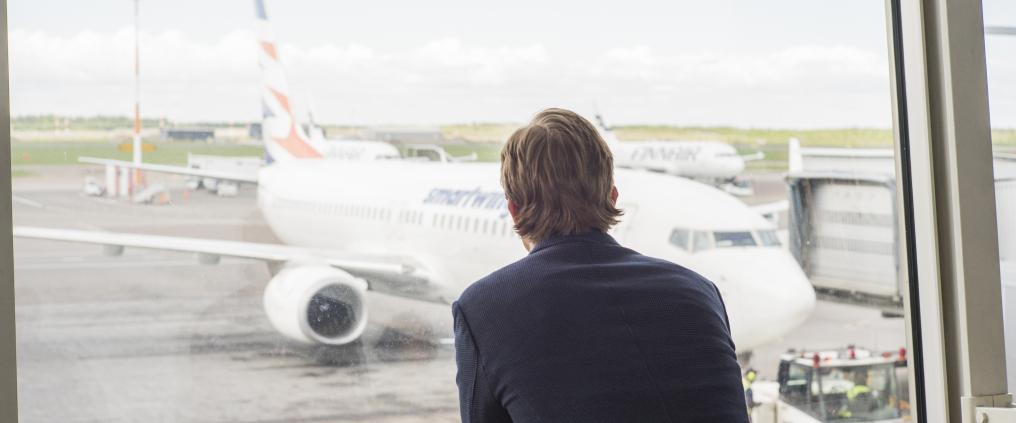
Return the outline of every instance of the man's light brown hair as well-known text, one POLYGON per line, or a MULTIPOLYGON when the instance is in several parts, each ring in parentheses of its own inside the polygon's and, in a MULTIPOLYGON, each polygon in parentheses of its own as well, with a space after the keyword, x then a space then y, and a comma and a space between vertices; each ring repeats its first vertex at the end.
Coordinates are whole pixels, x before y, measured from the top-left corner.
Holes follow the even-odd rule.
POLYGON ((528 125, 517 130, 510 136, 501 153, 501 182, 507 198, 517 207, 515 231, 525 239, 536 242, 558 235, 572 235, 592 231, 605 231, 617 223, 622 211, 616 208, 611 198, 613 186, 613 157, 608 145, 589 121, 569 110, 551 108, 538 113, 528 125))

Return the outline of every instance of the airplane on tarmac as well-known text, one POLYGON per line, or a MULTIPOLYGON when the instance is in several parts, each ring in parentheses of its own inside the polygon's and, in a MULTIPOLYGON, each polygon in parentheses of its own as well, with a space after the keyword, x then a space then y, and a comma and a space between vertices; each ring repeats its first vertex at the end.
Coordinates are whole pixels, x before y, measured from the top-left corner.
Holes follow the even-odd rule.
MULTIPOLYGON (((259 55, 264 78, 264 142, 271 164, 260 169, 255 177, 218 172, 218 178, 257 184, 258 205, 268 225, 285 244, 272 244, 34 227, 15 227, 16 237, 101 244, 112 254, 129 247, 195 252, 203 263, 215 263, 223 256, 257 259, 267 262, 274 275, 264 289, 263 308, 275 329, 288 338, 312 344, 341 345, 360 340, 368 323, 429 340, 450 338, 452 327, 449 305, 470 283, 527 254, 514 232, 499 179, 499 164, 471 162, 427 162, 404 160, 356 161, 327 159, 319 144, 303 134, 290 106, 288 90, 270 33, 263 2, 257 0, 257 14, 262 36, 259 55)), ((780 246, 775 227, 739 200, 706 184, 653 173, 619 169, 614 177, 620 194, 618 206, 626 212, 611 234, 623 244, 651 256, 667 259, 700 273, 716 284, 726 302, 733 338, 741 355, 780 337, 807 319, 816 304, 813 288, 790 253, 780 246)), ((195 176, 207 175, 182 167, 141 164, 137 168, 195 176)), ((117 166, 132 167, 132 162, 116 162, 117 166)))
POLYGON ((747 161, 760 160, 765 156, 760 152, 749 155, 740 155, 732 145, 716 141, 671 141, 657 140, 620 142, 612 128, 607 124, 601 115, 597 114, 596 119, 601 133, 612 149, 616 167, 653 171, 692 179, 719 187, 735 195, 749 195, 753 192, 735 179, 743 172, 747 161))

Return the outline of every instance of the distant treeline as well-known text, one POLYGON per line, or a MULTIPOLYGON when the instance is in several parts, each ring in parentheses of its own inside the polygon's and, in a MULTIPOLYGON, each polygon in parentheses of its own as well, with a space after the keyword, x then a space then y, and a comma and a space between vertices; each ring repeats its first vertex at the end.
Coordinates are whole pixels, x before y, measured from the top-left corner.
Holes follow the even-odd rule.
MULTIPOLYGON (((45 115, 32 115, 16 116, 12 118, 12 130, 110 130, 132 128, 134 121, 132 117, 107 115, 85 116, 64 116, 49 114, 45 115)), ((142 118, 142 126, 146 128, 155 128, 163 126, 170 127, 195 127, 218 128, 245 126, 250 122, 178 122, 160 118, 142 118)))
MULTIPOLYGON (((800 129, 713 127, 654 125, 617 125, 614 129, 621 140, 716 140, 744 146, 784 145, 789 138, 799 138, 804 146, 860 147, 875 147, 892 145, 892 131, 888 128, 844 128, 800 129)), ((18 116, 12 118, 12 130, 111 130, 132 128, 134 119, 126 116, 60 116, 51 114, 18 116)), ((472 123, 444 125, 440 127, 445 139, 451 142, 501 143, 522 123, 472 123)), ((142 118, 142 126, 146 128, 171 127, 199 127, 212 128, 245 127, 253 122, 228 122, 218 121, 196 122, 179 122, 157 118, 142 118)), ((994 144, 1016 145, 1016 129, 994 129, 992 133, 994 144)), ((329 136, 353 134, 363 126, 324 125, 329 136)))

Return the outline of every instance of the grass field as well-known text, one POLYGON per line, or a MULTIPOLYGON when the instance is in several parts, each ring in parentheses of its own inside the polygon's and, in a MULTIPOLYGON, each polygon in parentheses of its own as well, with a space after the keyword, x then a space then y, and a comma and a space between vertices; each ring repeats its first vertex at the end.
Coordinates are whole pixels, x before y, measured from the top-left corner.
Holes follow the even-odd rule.
MULTIPOLYGON (((131 153, 117 150, 118 144, 105 142, 68 142, 64 143, 50 142, 13 142, 12 147, 12 165, 58 165, 78 163, 78 157, 84 156, 126 160, 131 160, 131 153)), ((262 156, 261 146, 245 145, 212 144, 201 142, 169 142, 167 143, 154 143, 155 150, 144 154, 144 162, 164 164, 186 164, 188 153, 236 156, 262 156)))
MULTIPOLYGON (((764 153, 765 159, 748 162, 748 169, 755 171, 781 171, 786 169, 788 142, 789 138, 798 138, 805 147, 886 148, 892 146, 892 135, 890 129, 860 128, 793 130, 783 129, 754 129, 715 127, 621 126, 614 129, 622 141, 645 140, 711 140, 731 143, 741 154, 764 153)), ((30 173, 15 167, 25 165, 57 165, 78 163, 78 157, 85 156, 127 160, 131 158, 130 152, 119 151, 115 142, 78 140, 70 141, 34 141, 14 140, 12 147, 12 177, 26 176, 30 173)), ((450 141, 443 146, 452 156, 466 156, 476 152, 479 161, 497 161, 502 143, 518 125, 514 124, 468 124, 442 126, 443 136, 450 141)), ((150 141, 157 149, 144 155, 144 162, 166 164, 185 164, 188 153, 236 156, 261 156, 261 146, 196 142, 168 142, 150 141)), ((993 130, 993 139, 998 151, 1016 151, 1016 129, 993 130)))

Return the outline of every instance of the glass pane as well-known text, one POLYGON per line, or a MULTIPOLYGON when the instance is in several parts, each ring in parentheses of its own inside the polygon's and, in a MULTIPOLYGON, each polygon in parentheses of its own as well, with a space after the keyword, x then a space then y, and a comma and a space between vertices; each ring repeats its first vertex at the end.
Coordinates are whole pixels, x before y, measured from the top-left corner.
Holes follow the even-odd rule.
POLYGON ((985 0, 983 4, 984 20, 986 31, 985 43, 987 60, 989 107, 994 158, 996 205, 1003 302, 1008 380, 1011 387, 1016 381, 1016 309, 1016 219, 1011 218, 1016 212, 1016 129, 1016 78, 1013 73, 1016 63, 1013 56, 1016 52, 1016 5, 1006 1, 985 0))
POLYGON ((758 232, 760 243, 765 246, 780 246, 781 244, 779 237, 775 230, 762 230, 758 232))
POLYGON ((751 232, 715 232, 713 234, 716 246, 720 248, 750 246, 755 246, 756 244, 755 240, 751 232))
POLYGON ((698 231, 694 233, 694 242, 693 251, 699 252, 707 250, 712 248, 712 238, 709 232, 698 231))
MULTIPOLYGON (((24 422, 158 421, 459 421, 450 305, 470 283, 528 254, 516 234, 499 179, 500 149, 507 136, 543 107, 572 108, 597 126, 614 154, 622 220, 610 233, 624 247, 687 267, 715 283, 723 298, 742 368, 755 422, 766 422, 783 406, 831 422, 845 413, 896 420, 907 414, 905 328, 900 306, 899 253, 885 10, 881 2, 636 1, 610 4, 520 1, 498 3, 273 1, 256 8, 245 2, 140 2, 140 120, 135 127, 133 2, 49 1, 10 3, 14 205, 20 395, 24 422), (129 170, 136 150, 143 164, 172 167, 129 170)), ((992 70, 993 88, 1006 79, 1016 72, 992 70)))
POLYGON ((671 244, 679 248, 687 250, 690 236, 689 235, 689 231, 682 229, 674 229, 671 234, 670 240, 671 244))

